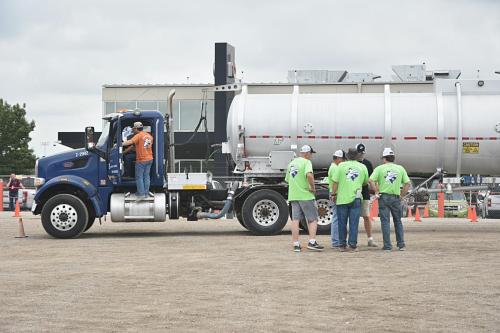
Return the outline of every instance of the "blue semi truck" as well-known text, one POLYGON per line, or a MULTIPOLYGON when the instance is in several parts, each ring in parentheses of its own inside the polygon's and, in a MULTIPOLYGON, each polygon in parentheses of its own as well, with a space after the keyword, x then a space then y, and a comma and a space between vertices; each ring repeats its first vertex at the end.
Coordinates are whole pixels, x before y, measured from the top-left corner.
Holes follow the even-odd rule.
MULTIPOLYGON (((128 110, 124 112, 110 114, 103 118, 105 122, 102 133, 97 142, 94 142, 94 127, 85 127, 85 148, 65 152, 39 159, 36 164, 37 190, 31 211, 36 215, 41 215, 42 224, 47 233, 56 238, 72 238, 77 237, 90 228, 96 220, 109 214, 112 222, 162 222, 183 217, 189 220, 208 219, 218 219, 230 212, 234 213, 242 226, 256 235, 272 235, 280 232, 288 221, 289 209, 286 199, 287 189, 282 177, 271 181, 253 181, 249 183, 242 178, 234 181, 225 188, 216 185, 210 173, 174 172, 174 148, 172 125, 174 116, 169 112, 165 117, 157 111, 128 110), (145 200, 135 200, 135 178, 125 173, 122 144, 135 121, 142 121, 144 130, 150 132, 154 138, 153 151, 154 159, 151 170, 151 178, 150 197, 145 200)), ((328 196, 326 192, 320 194, 320 200, 327 202, 328 196)), ((169 97, 170 111, 174 92, 169 97)), ((328 213, 325 209, 324 217, 329 221, 328 213)), ((325 222, 325 231, 330 228, 325 222)))

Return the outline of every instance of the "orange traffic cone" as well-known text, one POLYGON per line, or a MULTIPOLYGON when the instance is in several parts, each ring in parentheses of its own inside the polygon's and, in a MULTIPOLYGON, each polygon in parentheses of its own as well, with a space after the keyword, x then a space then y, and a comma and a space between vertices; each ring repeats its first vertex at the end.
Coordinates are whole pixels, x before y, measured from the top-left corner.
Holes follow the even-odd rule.
POLYGON ((419 211, 419 207, 417 205, 416 210, 414 222, 422 222, 419 211))
POLYGON ((408 216, 408 218, 412 218, 413 216, 411 207, 409 205, 408 210, 407 218, 408 216))
POLYGON ((469 205, 467 215, 467 219, 472 220, 472 209, 469 205))
POLYGON ((18 224, 19 226, 18 236, 14 237, 17 238, 24 238, 28 237, 28 235, 27 237, 24 230, 24 226, 23 223, 22 218, 19 218, 18 224))
POLYGON ((429 216, 429 212, 428 205, 425 205, 424 209, 424 213, 423 217, 425 218, 428 218, 429 216))
POLYGON ((20 207, 19 200, 16 200, 16 203, 14 215, 11 216, 13 217, 21 217, 20 212, 20 207))
POLYGON ((474 223, 478 222, 477 217, 476 211, 475 207, 472 207, 471 217, 471 221, 469 221, 474 223))

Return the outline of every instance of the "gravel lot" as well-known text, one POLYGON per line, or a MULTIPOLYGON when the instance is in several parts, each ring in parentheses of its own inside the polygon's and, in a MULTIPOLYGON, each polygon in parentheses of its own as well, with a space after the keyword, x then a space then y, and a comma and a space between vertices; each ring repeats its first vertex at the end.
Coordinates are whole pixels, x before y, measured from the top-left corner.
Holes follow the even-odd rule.
MULTIPOLYGON (((393 251, 389 253, 366 247, 366 237, 360 222, 360 251, 356 253, 340 253, 328 248, 324 253, 292 253, 289 229, 277 237, 253 237, 234 220, 219 221, 113 224, 109 222, 97 223, 79 239, 65 240, 53 239, 46 235, 38 219, 23 211, 26 232, 30 238, 16 240, 17 222, 9 212, 2 212, 0 218, 0 332, 165 332, 295 332, 299 331, 406 332, 500 332, 500 220, 481 220, 475 224, 462 220, 446 220, 428 219, 421 223, 405 221, 407 252, 393 251)), ((375 222, 375 239, 381 243, 379 222, 375 222)), ((318 236, 319 243, 328 246, 328 236, 318 236)))

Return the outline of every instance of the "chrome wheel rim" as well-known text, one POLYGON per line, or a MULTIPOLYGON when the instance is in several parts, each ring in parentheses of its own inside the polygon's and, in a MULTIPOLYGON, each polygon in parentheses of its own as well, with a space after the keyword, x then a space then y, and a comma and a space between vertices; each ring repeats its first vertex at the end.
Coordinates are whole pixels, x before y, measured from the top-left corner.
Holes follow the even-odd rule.
POLYGON ((332 224, 331 223, 333 212, 332 208, 330 206, 329 200, 325 199, 320 199, 316 201, 318 209, 318 225, 324 226, 328 225, 332 224))
POLYGON ((266 199, 258 201, 254 206, 253 211, 253 218, 258 224, 266 227, 272 225, 278 221, 279 215, 279 209, 277 204, 273 201, 266 199))
POLYGON ((52 209, 50 216, 50 220, 52 224, 57 230, 62 231, 67 231, 72 229, 76 224, 78 219, 78 215, 74 207, 68 204, 59 204, 52 209))

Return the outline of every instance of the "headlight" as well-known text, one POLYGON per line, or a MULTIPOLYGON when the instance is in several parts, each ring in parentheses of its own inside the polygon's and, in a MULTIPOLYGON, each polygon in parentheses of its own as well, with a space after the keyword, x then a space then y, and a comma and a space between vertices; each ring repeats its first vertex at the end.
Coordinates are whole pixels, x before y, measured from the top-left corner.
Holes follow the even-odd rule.
POLYGON ((44 184, 45 183, 45 179, 43 178, 35 177, 34 180, 34 186, 37 187, 38 187, 44 184))
POLYGON ((462 205, 458 205, 457 209, 458 207, 458 210, 463 210, 464 208, 464 206, 462 205))

